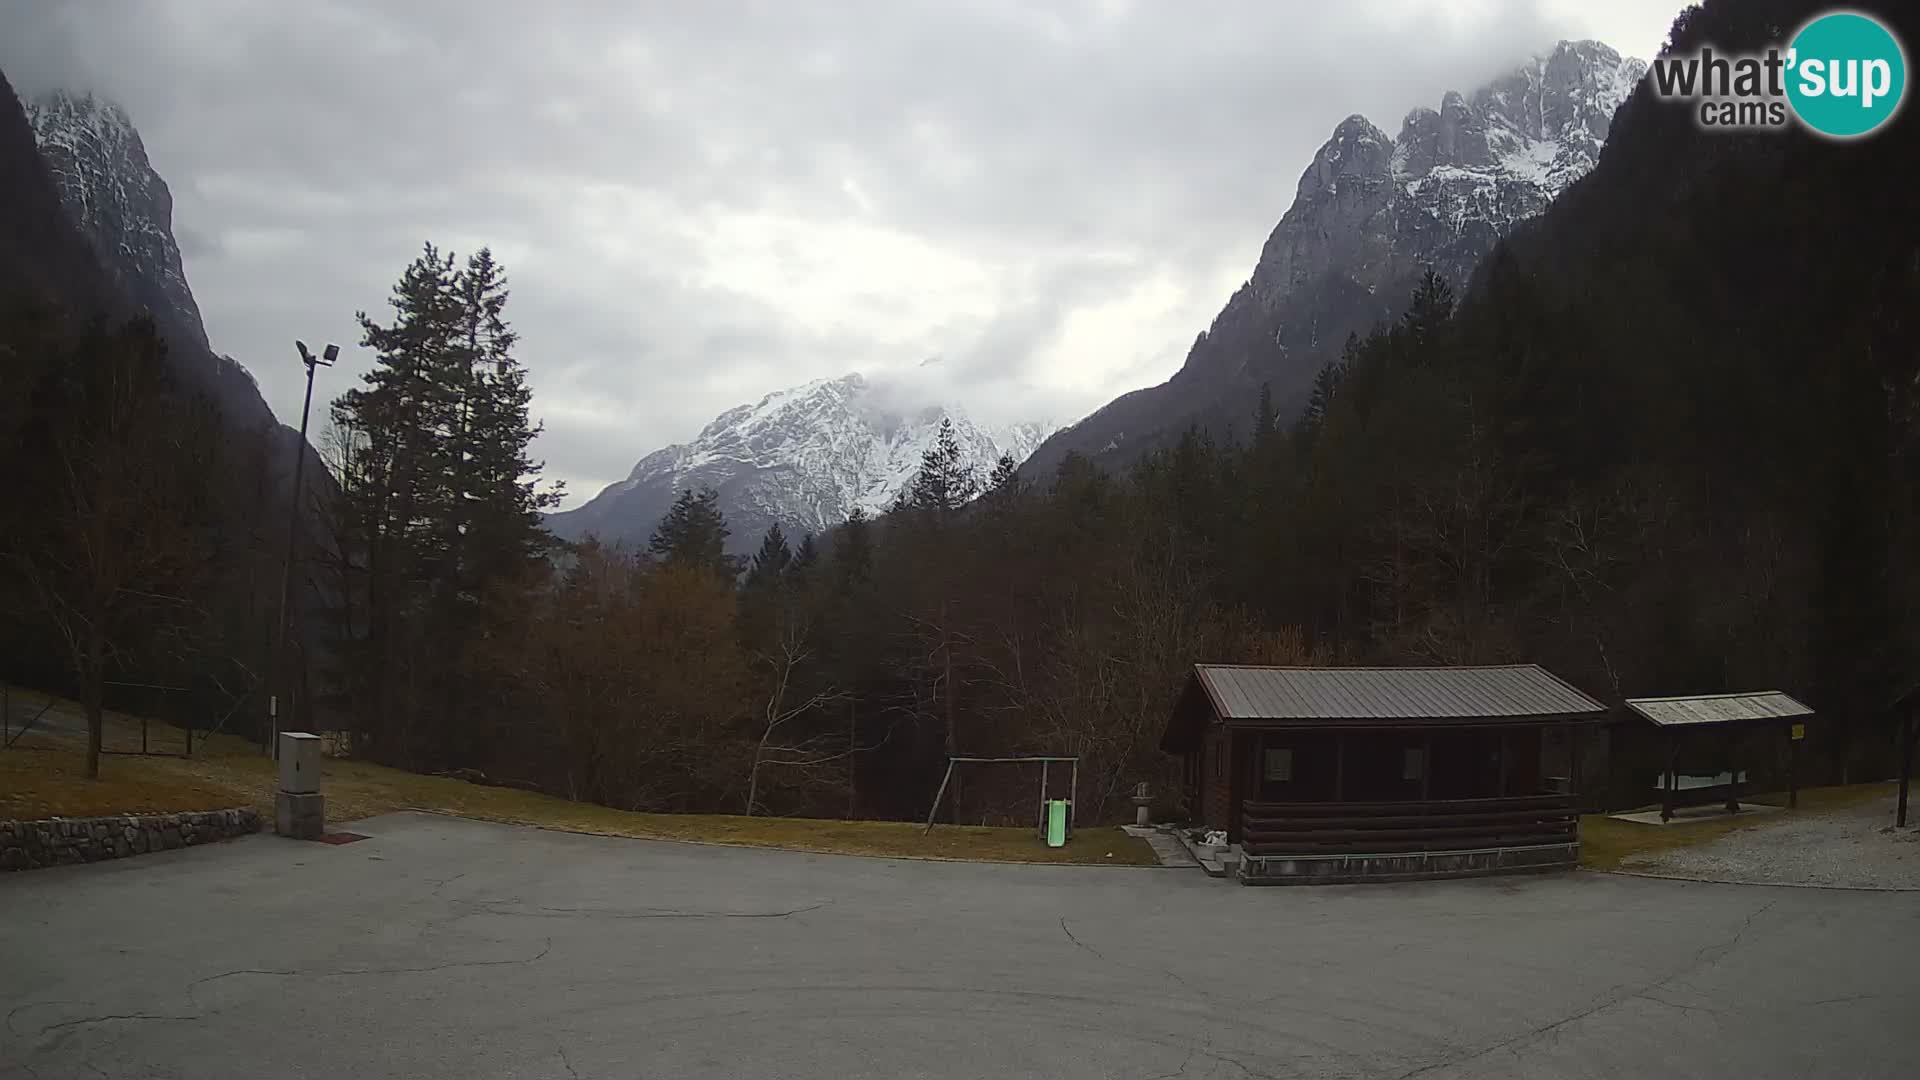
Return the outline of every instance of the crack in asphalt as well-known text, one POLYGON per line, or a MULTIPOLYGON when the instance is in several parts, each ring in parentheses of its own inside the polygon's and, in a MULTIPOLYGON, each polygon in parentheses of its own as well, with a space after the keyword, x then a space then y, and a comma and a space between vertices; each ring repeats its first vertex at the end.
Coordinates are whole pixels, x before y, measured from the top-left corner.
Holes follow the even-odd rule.
POLYGON ((1280 1080, 1276 1075, 1253 1068, 1241 1060, 1209 1047, 1200 1052, 1210 1058, 1231 1065, 1240 1070, 1245 1075, 1261 1080, 1280 1080))
MULTIPOLYGON (((1066 917, 1060 916, 1058 922, 1063 935, 1074 945, 1106 963, 1129 971, 1162 977, 1175 983, 1190 995, 1207 1000, 1209 996, 1195 989, 1182 976, 1168 969, 1137 966, 1113 959, 1075 935, 1066 917)), ((1272 1074, 1263 1072, 1236 1058, 1214 1049, 1210 1040, 1204 1048, 1197 1042, 1189 1045, 1187 1057, 1174 1072, 1151 1078, 1151 1080, 1171 1080, 1186 1073, 1196 1054, 1217 1062, 1232 1065, 1246 1075, 1264 1080, 1273 1080, 1272 1074)))
POLYGON ((1189 1045, 1185 1056, 1179 1065, 1172 1071, 1146 1078, 1146 1080, 1173 1080, 1177 1077, 1184 1075, 1191 1064, 1198 1051, 1198 1043, 1189 1045))
POLYGON ((1059 918, 1059 927, 1067 938, 1076 946, 1090 953, 1105 962, 1111 962, 1105 955, 1093 947, 1079 940, 1073 933, 1064 915, 1059 918))
POLYGON ((197 1021, 201 1016, 188 1016, 135 1013, 133 1014, 108 1014, 77 1018, 46 1025, 35 1032, 35 1037, 42 1036, 49 1032, 68 1028, 109 1022, 126 1021, 197 1021))
POLYGON ((5 1018, 4 1025, 9 1033, 16 1036, 20 1034, 14 1023, 14 1019, 18 1013, 28 1009, 60 1005, 75 1005, 90 1004, 92 1002, 68 999, 57 999, 57 1000, 22 1003, 10 1009, 5 1018))
MULTIPOLYGON (((193 980, 184 987, 191 1002, 199 986, 232 977, 246 975, 321 978, 418 973, 425 973, 462 968, 531 964, 545 958, 552 951, 553 939, 548 937, 538 954, 527 957, 489 960, 452 961, 431 965, 384 968, 358 968, 311 972, 298 970, 249 968, 229 970, 193 980)), ((213 1014, 203 1011, 193 1015, 133 1013, 118 1013, 84 1016, 55 1022, 38 1027, 30 1037, 39 1040, 50 1033, 113 1022, 165 1021, 198 1022, 213 1014)), ((4 1024, 10 1033, 20 1034, 14 1024, 14 1017, 24 1009, 61 1004, 85 1004, 77 1001, 27 1002, 9 1010, 4 1024)))
POLYGON ((1703 946, 1681 967, 1660 978, 1623 993, 1615 992, 1628 987, 1616 985, 1591 1006, 1554 1021, 1530 1029, 1467 1054, 1423 1065, 1400 1074, 1395 1080, 1406 1080, 1440 1069, 1464 1064, 1503 1050, 1511 1050, 1551 1034, 1564 1027, 1632 1000, 1643 999, 1683 1010, 1700 1007, 1683 1005, 1652 995, 1678 979, 1724 958, 1738 945, 1757 919, 1779 903, 1778 899, 1767 902, 1747 915, 1737 929, 1724 941, 1703 946))
POLYGON ((240 975, 321 978, 417 973, 426 973, 461 968, 532 964, 545 958, 552 951, 553 939, 548 937, 539 953, 528 957, 485 960, 450 961, 433 965, 380 968, 352 968, 323 971, 248 968, 231 970, 193 980, 187 984, 189 992, 201 985, 240 975))
POLYGON ((1060 916, 1059 921, 1060 929, 1070 942, 1104 962, 1130 971, 1159 976, 1177 984, 1189 994, 1207 999, 1209 995, 1195 989, 1181 976, 1175 972, 1164 968, 1148 967, 1131 964, 1111 958, 1092 946, 1080 940, 1072 931, 1065 916, 1060 916))
POLYGON ((469 875, 470 871, 465 871, 434 882, 430 894, 436 897, 440 897, 443 889, 449 885, 469 875))
POLYGON ((614 909, 536 905, 522 905, 518 911, 503 903, 482 903, 478 905, 484 913, 506 917, 549 918, 628 919, 781 919, 821 909, 832 904, 832 899, 784 911, 750 912, 703 911, 666 908, 614 909))
POLYGON ((564 1046, 556 1040, 555 1046, 561 1060, 569 1075, 575 1080, 580 1080, 580 1075, 572 1064, 564 1046))

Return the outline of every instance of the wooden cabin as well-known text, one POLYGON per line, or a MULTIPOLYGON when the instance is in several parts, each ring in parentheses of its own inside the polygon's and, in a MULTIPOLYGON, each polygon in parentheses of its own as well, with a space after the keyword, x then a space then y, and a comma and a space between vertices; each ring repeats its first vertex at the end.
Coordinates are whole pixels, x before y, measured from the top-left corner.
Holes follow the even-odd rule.
POLYGON ((1188 800, 1200 822, 1240 846, 1239 874, 1247 883, 1324 882, 1450 876, 1574 865, 1578 856, 1578 817, 1573 786, 1577 759, 1549 776, 1545 742, 1575 749, 1574 728, 1605 720, 1606 707, 1537 665, 1443 668, 1302 668, 1195 665, 1162 740, 1162 750, 1183 756, 1188 800))

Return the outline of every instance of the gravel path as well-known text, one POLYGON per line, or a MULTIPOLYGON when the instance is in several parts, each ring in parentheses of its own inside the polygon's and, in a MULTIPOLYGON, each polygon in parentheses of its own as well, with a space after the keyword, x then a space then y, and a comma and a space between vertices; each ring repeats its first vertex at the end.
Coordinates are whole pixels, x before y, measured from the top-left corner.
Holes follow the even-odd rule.
POLYGON ((1146 841, 1153 850, 1161 865, 1167 867, 1195 867, 1199 865, 1182 844, 1169 832, 1162 829, 1127 825, 1122 827, 1124 832, 1146 841))
POLYGON ((1855 807, 1817 812, 1790 812, 1696 847, 1631 857, 1623 864, 1627 871, 1704 880, 1749 883, 1920 890, 1920 816, 1911 805, 1907 829, 1894 830, 1894 800, 1880 797, 1855 807))

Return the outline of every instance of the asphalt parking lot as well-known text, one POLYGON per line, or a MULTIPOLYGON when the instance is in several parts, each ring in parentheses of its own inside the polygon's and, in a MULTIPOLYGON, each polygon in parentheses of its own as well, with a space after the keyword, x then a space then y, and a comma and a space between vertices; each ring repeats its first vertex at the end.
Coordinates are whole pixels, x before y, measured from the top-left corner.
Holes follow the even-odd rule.
POLYGON ((406 813, 353 825, 371 839, 339 847, 260 837, 131 860, 0 876, 0 1077, 549 1077, 571 1080, 601 1077, 1239 1077, 1912 1076, 1920 1074, 1920 894, 1701 884, 1581 873, 1395 886, 1248 889, 1182 870, 955 864, 767 852, 573 835, 406 813))

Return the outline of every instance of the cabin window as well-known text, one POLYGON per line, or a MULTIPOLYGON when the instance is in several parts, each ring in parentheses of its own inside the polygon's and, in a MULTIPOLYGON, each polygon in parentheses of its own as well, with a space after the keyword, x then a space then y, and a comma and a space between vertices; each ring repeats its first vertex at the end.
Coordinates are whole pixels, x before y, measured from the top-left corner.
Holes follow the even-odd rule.
POLYGON ((1403 762, 1402 779, 1406 781, 1416 781, 1421 779, 1424 773, 1425 765, 1423 748, 1406 748, 1403 752, 1403 762))
POLYGON ((1264 780, 1271 782, 1290 782, 1292 778, 1292 748, 1268 748, 1264 754, 1264 780))

